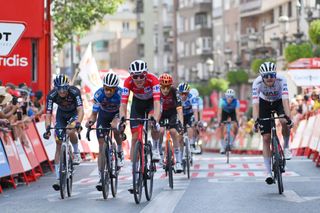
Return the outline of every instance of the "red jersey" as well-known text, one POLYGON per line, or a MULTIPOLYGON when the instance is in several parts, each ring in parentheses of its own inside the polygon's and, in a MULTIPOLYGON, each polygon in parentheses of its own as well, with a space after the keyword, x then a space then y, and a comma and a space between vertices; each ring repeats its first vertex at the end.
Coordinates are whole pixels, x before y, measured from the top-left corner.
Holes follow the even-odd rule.
POLYGON ((150 73, 149 72, 146 76, 145 82, 143 88, 137 88, 133 81, 133 80, 130 75, 124 82, 124 85, 122 95, 122 99, 121 103, 126 104, 128 103, 128 100, 130 92, 131 91, 132 91, 135 98, 142 100, 148 100, 152 98, 155 100, 159 100, 160 102, 160 87, 158 78, 154 75, 150 73))
POLYGON ((181 106, 181 100, 179 96, 177 95, 177 91, 176 89, 172 87, 170 90, 169 94, 166 96, 161 93, 162 110, 165 111, 175 111, 176 113, 176 108, 180 106, 181 106))

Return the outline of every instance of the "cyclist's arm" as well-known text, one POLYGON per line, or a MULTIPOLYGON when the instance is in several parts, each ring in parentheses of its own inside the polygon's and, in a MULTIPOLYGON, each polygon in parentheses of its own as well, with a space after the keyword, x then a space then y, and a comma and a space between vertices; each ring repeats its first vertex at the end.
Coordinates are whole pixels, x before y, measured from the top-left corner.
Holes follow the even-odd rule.
POLYGON ((125 117, 123 118, 127 118, 127 106, 130 93, 130 77, 129 77, 125 80, 124 85, 124 86, 122 90, 121 101, 119 113, 120 114, 120 118, 125 117))
POLYGON ((183 110, 182 106, 175 108, 177 109, 177 113, 179 121, 183 124, 184 120, 183 122, 183 110))
POLYGON ((282 81, 282 102, 285 114, 287 116, 290 118, 291 118, 290 107, 289 100, 289 96, 287 82, 285 78, 283 78, 282 81))
POLYGON ((79 106, 78 108, 77 106, 77 116, 78 114, 77 118, 78 117, 76 122, 80 122, 81 123, 84 117, 84 111, 83 106, 79 106))
POLYGON ((236 111, 236 115, 238 123, 240 122, 240 102, 241 101, 237 100, 236 111))
POLYGON ((291 115, 290 108, 289 99, 282 99, 282 102, 285 114, 287 116, 291 119, 291 115))
POLYGON ((260 92, 259 87, 259 78, 260 80, 259 76, 253 83, 252 88, 252 106, 253 104, 252 114, 253 120, 256 121, 259 117, 259 96, 260 92))
POLYGON ((195 121, 197 122, 199 121, 198 110, 198 99, 194 97, 191 99, 191 102, 194 115, 195 121))
POLYGON ((153 83, 152 91, 154 106, 154 117, 158 123, 160 120, 161 112, 160 95, 160 85, 158 80, 156 77, 152 79, 153 83))
POLYGON ((259 114, 259 103, 254 103, 253 106, 253 113, 252 117, 253 115, 253 119, 255 122, 258 118, 259 114))
POLYGON ((219 101, 218 108, 217 119, 218 117, 218 122, 221 122, 222 110, 223 105, 223 101, 221 98, 219 101))
POLYGON ((53 99, 54 95, 50 93, 49 94, 47 97, 46 106, 46 115, 45 124, 45 128, 49 127, 51 124, 52 117, 53 103, 54 103, 53 99))
POLYGON ((46 115, 45 124, 45 128, 50 127, 52 118, 52 114, 51 113, 47 113, 46 115))
POLYGON ((154 100, 154 117, 158 123, 160 120, 160 100, 154 100))

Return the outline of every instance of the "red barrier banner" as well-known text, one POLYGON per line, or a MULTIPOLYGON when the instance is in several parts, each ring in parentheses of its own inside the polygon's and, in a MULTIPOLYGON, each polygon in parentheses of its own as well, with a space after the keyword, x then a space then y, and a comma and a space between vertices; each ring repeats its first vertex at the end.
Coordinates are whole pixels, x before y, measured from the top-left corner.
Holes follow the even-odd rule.
POLYGON ((23 147, 23 148, 32 168, 34 168, 38 166, 39 164, 38 160, 37 160, 35 152, 31 143, 28 137, 26 137, 27 139, 28 140, 24 142, 23 147))
POLYGON ((31 142, 36 156, 39 163, 43 162, 47 160, 49 160, 48 159, 43 146, 42 143, 41 138, 39 138, 39 135, 37 131, 34 123, 30 123, 28 126, 27 134, 31 142))
POLYGON ((6 152, 10 167, 12 175, 22 173, 24 172, 24 167, 23 169, 22 163, 19 156, 17 149, 14 142, 10 136, 9 135, 5 136, 1 133, 0 134, 1 140, 3 141, 3 145, 6 152))
POLYGON ((18 153, 24 170, 24 172, 26 171, 30 171, 32 168, 25 151, 19 139, 17 138, 14 142, 17 148, 18 153))

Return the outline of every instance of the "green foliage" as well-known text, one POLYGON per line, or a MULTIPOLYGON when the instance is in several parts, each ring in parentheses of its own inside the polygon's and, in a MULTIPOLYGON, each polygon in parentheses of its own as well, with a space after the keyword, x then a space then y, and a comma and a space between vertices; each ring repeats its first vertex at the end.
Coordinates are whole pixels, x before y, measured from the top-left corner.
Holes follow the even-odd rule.
POLYGON ((247 83, 249 78, 248 73, 246 72, 242 69, 234 71, 232 71, 228 72, 227 77, 227 79, 230 83, 230 85, 240 85, 244 83, 247 83))
POLYGON ((319 48, 318 46, 314 48, 313 51, 313 56, 316 57, 320 57, 320 46, 319 48))
POLYGON ((213 90, 222 91, 226 91, 228 89, 229 83, 229 82, 223 79, 213 78, 211 79, 210 80, 210 85, 213 90))
POLYGON ((285 58, 287 62, 292 62, 300 58, 309 58, 313 57, 312 45, 309 43, 306 42, 299 45, 293 44, 288 45, 285 50, 285 58))
POLYGON ((316 21, 312 21, 309 28, 309 34, 310 40, 311 40, 313 44, 318 45, 320 45, 320 20, 314 20, 316 21))
POLYGON ((273 59, 264 59, 256 58, 258 59, 254 59, 251 64, 251 70, 253 70, 253 72, 257 74, 258 72, 259 74, 259 69, 261 64, 267 61, 270 61, 275 63, 275 60, 273 59))
POLYGON ((89 30, 91 26, 92 26, 98 22, 101 22, 106 14, 111 14, 115 12, 117 8, 124 0, 90 0, 86 1, 72 0, 54 0, 52 8, 52 13, 54 25, 54 35, 57 41, 56 47, 58 50, 62 48, 65 43, 70 42, 73 36, 80 35, 89 30))

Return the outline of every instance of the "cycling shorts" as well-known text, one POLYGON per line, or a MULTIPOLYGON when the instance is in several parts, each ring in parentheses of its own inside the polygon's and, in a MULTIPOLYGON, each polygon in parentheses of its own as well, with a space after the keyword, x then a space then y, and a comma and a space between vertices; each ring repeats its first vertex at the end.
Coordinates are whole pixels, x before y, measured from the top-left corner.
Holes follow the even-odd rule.
MULTIPOLYGON (((63 111, 59 109, 57 109, 56 117, 56 121, 55 128, 62 128, 66 127, 70 124, 77 120, 78 116, 77 114, 77 110, 69 112, 63 111)), ((57 139, 61 141, 63 140, 63 136, 65 131, 57 130, 55 130, 55 132, 57 139)))
POLYGON ((186 131, 186 126, 189 125, 187 126, 192 127, 195 120, 193 113, 188 114, 184 115, 184 125, 186 131))
MULTIPOLYGON (((114 118, 119 118, 119 112, 107 112, 100 109, 99 114, 98 112, 97 127, 100 128, 109 128, 111 127, 111 123, 114 118)), ((108 131, 106 130, 98 130, 97 128, 96 132, 97 138, 104 138, 108 131)))
POLYGON ((175 128, 178 132, 178 128, 177 121, 178 123, 177 114, 175 113, 165 113, 165 111, 164 111, 161 116, 160 122, 159 122, 161 127, 165 127, 164 122, 167 118, 169 121, 169 127, 170 129, 175 128))
POLYGON ((230 120, 233 121, 237 122, 236 113, 236 111, 233 111, 230 113, 227 112, 222 110, 222 112, 221 121, 220 121, 221 123, 228 120, 228 118, 232 119, 230 120))
MULTIPOLYGON (((153 109, 153 98, 146 100, 141 100, 135 97, 133 97, 131 108, 130 118, 145 118, 145 113, 149 114, 153 109)), ((139 125, 142 122, 136 121, 130 121, 131 130, 132 129, 136 129, 139 125)))

